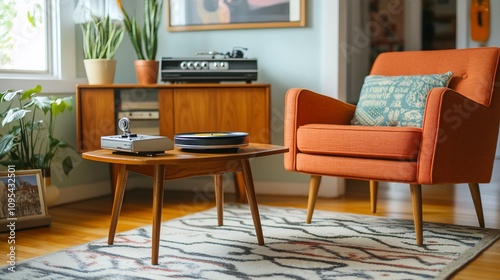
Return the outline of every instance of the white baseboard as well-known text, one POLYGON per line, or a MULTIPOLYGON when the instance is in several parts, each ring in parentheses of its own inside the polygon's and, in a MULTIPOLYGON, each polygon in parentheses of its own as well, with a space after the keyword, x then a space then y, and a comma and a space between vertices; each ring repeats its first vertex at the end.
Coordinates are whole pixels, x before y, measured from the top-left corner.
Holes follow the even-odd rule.
MULTIPOLYGON (((256 194, 280 195, 295 196, 307 196, 309 192, 309 183, 280 182, 270 181, 255 181, 254 184, 256 194)), ((205 177, 196 177, 192 178, 169 181, 165 183, 165 190, 190 190, 204 192, 214 192, 213 178, 207 176, 205 177)), ((330 177, 324 176, 322 179, 321 187, 318 193, 318 197, 337 197, 344 194, 344 190, 345 180, 340 178, 330 177)), ((128 178, 129 185, 133 188, 150 188, 152 185, 152 181, 149 177, 147 182, 143 177, 139 178, 128 178)), ((224 176, 224 190, 228 193, 235 193, 234 183, 231 176, 224 176)))
MULTIPOLYGON (((60 188, 60 194, 53 206, 109 195, 111 193, 110 182, 106 180, 90 184, 78 185, 62 188, 60 188)), ((255 181, 254 184, 256 194, 282 195, 293 196, 307 196, 309 189, 309 183, 255 181)), ((168 181, 165 184, 165 190, 188 190, 197 192, 210 194, 214 192, 213 181, 210 177, 196 177, 192 178, 168 181)), ((344 180, 325 176, 322 180, 322 186, 317 196, 324 197, 338 197, 344 193, 344 180)), ((127 182, 127 189, 147 188, 151 188, 153 183, 153 179, 142 176, 135 176, 131 175, 127 182)), ((224 185, 225 192, 230 193, 235 193, 234 183, 231 178, 224 178, 224 185)))
POLYGON ((110 181, 101 181, 89 184, 77 185, 68 187, 60 188, 60 192, 59 196, 53 205, 59 205, 99 197, 111 194, 110 181))

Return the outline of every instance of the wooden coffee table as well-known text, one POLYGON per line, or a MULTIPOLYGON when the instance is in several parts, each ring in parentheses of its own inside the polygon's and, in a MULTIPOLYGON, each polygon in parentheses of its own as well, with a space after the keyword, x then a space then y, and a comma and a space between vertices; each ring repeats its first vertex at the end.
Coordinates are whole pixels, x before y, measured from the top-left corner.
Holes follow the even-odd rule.
POLYGON ((108 240, 109 245, 113 244, 129 171, 154 177, 153 188, 153 204, 152 241, 152 256, 151 263, 154 265, 158 264, 161 219, 163 204, 164 180, 180 179, 194 176, 213 175, 214 179, 217 214, 219 227, 223 225, 223 174, 227 172, 241 172, 243 175, 248 203, 250 207, 257 238, 259 245, 264 245, 264 241, 257 202, 254 187, 251 169, 249 161, 252 158, 280 154, 288 152, 288 148, 276 145, 252 143, 244 148, 240 148, 237 152, 223 153, 186 152, 176 149, 152 157, 116 154, 109 150, 99 150, 83 153, 82 158, 90 160, 118 165, 118 175, 114 197, 108 240))

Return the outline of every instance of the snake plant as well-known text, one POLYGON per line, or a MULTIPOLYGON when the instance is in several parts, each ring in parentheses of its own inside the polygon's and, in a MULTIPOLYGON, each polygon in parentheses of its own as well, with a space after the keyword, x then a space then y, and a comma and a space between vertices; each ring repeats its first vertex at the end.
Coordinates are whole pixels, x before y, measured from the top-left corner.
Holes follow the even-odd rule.
POLYGON ((124 22, 125 28, 128 34, 136 53, 138 60, 155 60, 156 58, 158 42, 158 32, 163 11, 162 12, 163 0, 144 0, 143 3, 144 20, 142 30, 139 26, 136 17, 131 17, 125 10, 120 0, 116 1, 124 17, 124 22))
POLYGON ((83 41, 84 59, 113 59, 115 54, 123 39, 125 29, 121 22, 111 20, 109 16, 103 17, 92 16, 92 20, 81 25, 83 36, 83 41))

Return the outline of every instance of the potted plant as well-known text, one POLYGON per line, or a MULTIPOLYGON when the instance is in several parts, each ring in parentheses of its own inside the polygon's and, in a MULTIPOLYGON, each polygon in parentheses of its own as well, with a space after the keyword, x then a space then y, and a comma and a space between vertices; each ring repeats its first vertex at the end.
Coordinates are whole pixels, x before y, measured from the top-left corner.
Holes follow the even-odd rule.
POLYGON ((111 20, 109 16, 103 17, 91 16, 91 20, 85 23, 80 24, 82 30, 83 38, 84 63, 89 84, 112 84, 114 80, 114 76, 116 67, 116 60, 113 59, 115 54, 123 39, 124 33, 124 27, 120 21, 111 20))
POLYGON ((120 0, 117 0, 118 5, 124 17, 124 24, 137 56, 135 63, 136 72, 139 84, 153 84, 157 83, 158 75, 159 63, 156 59, 158 44, 158 32, 163 11, 162 10, 163 0, 143 0, 144 6, 143 10, 144 14, 142 30, 139 27, 139 25, 135 17, 131 17, 125 10, 120 0))
POLYGON ((38 96, 42 89, 39 84, 35 87, 27 90, 8 90, 0 93, 0 108, 4 109, 0 114, 2 119, 0 133, 0 164, 5 166, 14 165, 17 170, 41 169, 45 181, 47 204, 51 205, 57 198, 59 191, 56 187, 52 186, 50 180, 50 169, 64 172, 65 176, 69 174, 73 168, 73 159, 69 153, 65 155, 59 154, 64 150, 73 148, 64 141, 56 138, 55 133, 57 116, 72 109, 72 97, 59 98, 44 96, 38 96))

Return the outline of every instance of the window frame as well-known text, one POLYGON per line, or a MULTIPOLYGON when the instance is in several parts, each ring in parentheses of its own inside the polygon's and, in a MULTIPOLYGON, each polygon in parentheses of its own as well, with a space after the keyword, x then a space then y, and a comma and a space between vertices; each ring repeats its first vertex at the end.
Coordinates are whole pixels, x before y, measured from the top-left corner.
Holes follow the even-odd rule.
POLYGON ((75 29, 76 27, 72 17, 75 5, 75 0, 47 0, 47 7, 50 11, 46 20, 50 21, 48 33, 48 49, 49 73, 43 73, 39 74, 33 73, 26 74, 16 73, 4 73, 0 74, 1 91, 9 89, 28 89, 38 84, 42 85, 43 92, 53 94, 74 92, 76 84, 83 83, 87 83, 86 78, 77 78, 77 65, 75 29), (61 38, 74 38, 64 40, 61 38))

